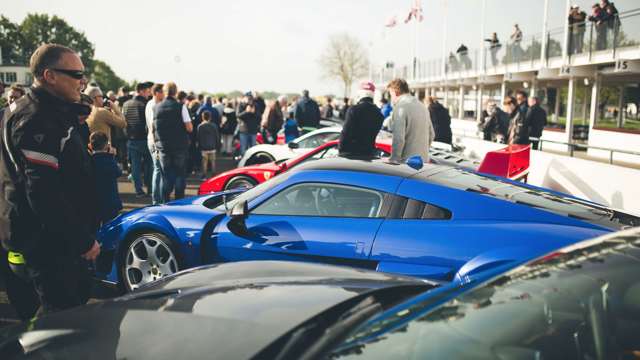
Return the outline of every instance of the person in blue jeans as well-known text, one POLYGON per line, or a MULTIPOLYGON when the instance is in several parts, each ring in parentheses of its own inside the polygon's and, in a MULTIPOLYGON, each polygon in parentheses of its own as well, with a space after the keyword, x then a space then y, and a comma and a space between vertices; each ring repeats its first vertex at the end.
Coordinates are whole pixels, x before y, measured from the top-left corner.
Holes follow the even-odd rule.
POLYGON ((259 120, 256 114, 255 108, 254 104, 250 102, 246 106, 245 110, 238 115, 238 128, 241 147, 241 155, 244 155, 247 149, 251 147, 256 145, 256 137, 258 132, 259 126, 259 120))
POLYGON ((152 91, 153 97, 147 104, 145 110, 146 123, 148 131, 147 136, 147 146, 152 159, 152 182, 151 186, 152 192, 152 204, 154 205, 162 203, 163 199, 161 189, 162 178, 161 167, 159 159, 159 155, 155 147, 155 141, 153 129, 154 111, 156 105, 160 103, 164 99, 163 84, 154 84, 152 91))
POLYGON ((162 188, 163 202, 168 202, 171 192, 175 191, 175 199, 184 198, 186 185, 186 165, 189 146, 189 135, 193 130, 193 125, 186 107, 176 99, 177 87, 175 83, 169 82, 162 87, 166 98, 155 106, 153 124, 155 147, 158 154, 163 177, 161 186, 162 188))
POLYGON ((147 145, 147 131, 145 113, 145 108, 150 92, 151 83, 139 83, 136 88, 137 95, 123 104, 122 112, 127 122, 127 133, 128 139, 127 146, 129 159, 131 163, 131 175, 135 188, 137 197, 142 197, 146 195, 143 189, 143 182, 142 175, 145 174, 145 183, 150 193, 151 181, 150 177, 151 173, 151 157, 147 145))

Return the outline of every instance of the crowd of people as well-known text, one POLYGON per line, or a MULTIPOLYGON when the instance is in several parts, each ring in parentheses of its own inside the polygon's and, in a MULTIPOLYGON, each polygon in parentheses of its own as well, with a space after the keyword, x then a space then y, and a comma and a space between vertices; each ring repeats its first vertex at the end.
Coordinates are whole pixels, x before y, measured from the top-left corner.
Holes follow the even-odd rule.
MULTIPOLYGON (((252 91, 238 99, 218 98, 181 92, 175 83, 138 82, 132 95, 124 90, 103 92, 96 84, 87 82, 81 58, 71 48, 54 44, 44 44, 35 51, 29 63, 35 84, 28 90, 12 85, 7 93, 7 107, 1 109, 0 183, 5 195, 0 201, 0 239, 2 243, 0 263, 10 299, 23 319, 30 319, 34 314, 64 309, 85 303, 90 295, 91 283, 89 264, 95 261, 102 250, 96 239, 97 229, 117 216, 122 208, 117 181, 124 171, 128 172, 138 197, 149 197, 153 204, 167 203, 173 194, 176 200, 185 196, 186 177, 192 171, 206 177, 215 172, 215 158, 218 153, 229 155, 235 151, 235 137, 239 138, 240 154, 255 144, 259 132, 265 143, 276 144, 278 133, 283 131, 287 142, 299 136, 301 127, 319 128, 321 118, 344 117, 339 144, 339 154, 345 157, 370 157, 376 154, 375 141, 383 127, 392 133, 392 147, 389 162, 401 163, 416 155, 428 162, 430 145, 434 140, 452 144, 451 121, 448 110, 433 97, 427 97, 424 102, 412 95, 405 79, 395 79, 387 85, 388 98, 383 97, 378 105, 374 101, 375 85, 367 81, 361 84, 354 105, 346 98, 338 110, 329 97, 321 108, 305 89, 299 98, 289 101, 285 95, 269 101, 252 91)), ((517 143, 535 131, 524 132, 534 115, 535 101, 529 110, 522 110, 523 99, 518 98, 519 108, 507 98, 511 126, 500 134, 510 143, 517 143)), ((491 124, 495 120, 489 119, 485 128, 503 128, 491 124)))
POLYGON ((508 96, 504 98, 502 110, 494 100, 487 102, 485 110, 484 110, 478 127, 482 131, 484 140, 508 144, 519 144, 526 145, 531 144, 533 149, 538 149, 539 144, 538 140, 530 140, 540 138, 543 130, 547 123, 547 113, 540 105, 540 98, 533 96, 528 98, 528 94, 522 90, 517 90, 515 96, 508 96))

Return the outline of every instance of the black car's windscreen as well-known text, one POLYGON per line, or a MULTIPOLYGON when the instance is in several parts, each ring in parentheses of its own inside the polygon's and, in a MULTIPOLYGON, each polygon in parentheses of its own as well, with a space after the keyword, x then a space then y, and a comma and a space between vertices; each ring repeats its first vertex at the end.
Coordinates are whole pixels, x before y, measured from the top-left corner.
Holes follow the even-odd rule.
POLYGON ((420 307, 410 307, 358 330, 333 354, 333 358, 410 359, 612 359, 635 358, 640 350, 640 278, 631 274, 640 274, 640 241, 633 244, 615 241, 595 246, 586 251, 582 249, 551 260, 523 267, 469 292, 412 321, 402 322, 401 318, 423 312, 420 307), (372 338, 366 334, 380 334, 372 338))
POLYGON ((640 218, 605 207, 554 193, 529 188, 479 174, 458 168, 453 168, 427 176, 428 181, 448 187, 494 197, 562 215, 571 217, 609 228, 620 229, 627 227, 640 225, 640 218))

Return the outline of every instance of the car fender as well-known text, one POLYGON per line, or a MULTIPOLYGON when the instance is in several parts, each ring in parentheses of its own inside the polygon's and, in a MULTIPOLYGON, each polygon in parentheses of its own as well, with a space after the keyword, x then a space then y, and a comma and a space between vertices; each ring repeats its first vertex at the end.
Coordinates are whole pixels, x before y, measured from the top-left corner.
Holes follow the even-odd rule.
POLYGON ((469 276, 501 266, 510 264, 515 267, 519 264, 538 256, 542 254, 534 254, 530 247, 509 247, 505 248, 495 249, 478 255, 467 262, 462 266, 454 276, 453 281, 456 282, 464 282, 469 276))
POLYGON ((137 219, 132 223, 122 235, 120 240, 117 245, 118 254, 120 252, 120 248, 127 238, 132 234, 145 231, 152 231, 161 233, 175 241, 179 241, 179 236, 172 224, 165 216, 158 214, 145 214, 137 219))

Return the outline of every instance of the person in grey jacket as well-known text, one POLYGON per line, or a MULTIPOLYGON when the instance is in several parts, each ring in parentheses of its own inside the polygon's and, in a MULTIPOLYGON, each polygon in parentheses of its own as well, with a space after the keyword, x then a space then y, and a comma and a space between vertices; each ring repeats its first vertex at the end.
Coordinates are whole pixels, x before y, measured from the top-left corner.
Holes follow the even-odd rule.
POLYGON ((425 163, 429 160, 429 148, 435 135, 429 112, 426 106, 416 98, 410 94, 409 87, 406 81, 402 79, 395 79, 390 82, 388 86, 392 101, 394 104, 394 110, 392 114, 390 127, 393 134, 392 143, 392 149, 390 161, 395 162, 405 162, 410 156, 420 155, 425 163))

